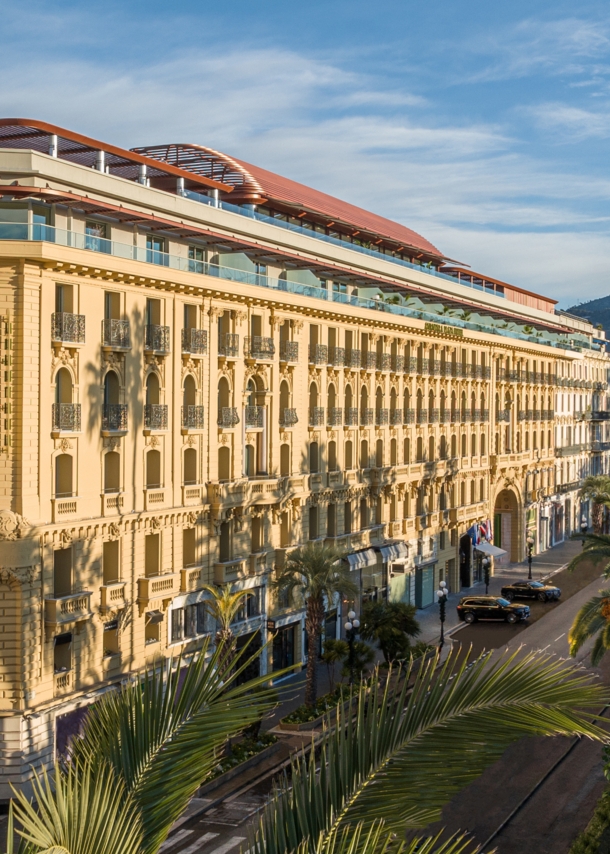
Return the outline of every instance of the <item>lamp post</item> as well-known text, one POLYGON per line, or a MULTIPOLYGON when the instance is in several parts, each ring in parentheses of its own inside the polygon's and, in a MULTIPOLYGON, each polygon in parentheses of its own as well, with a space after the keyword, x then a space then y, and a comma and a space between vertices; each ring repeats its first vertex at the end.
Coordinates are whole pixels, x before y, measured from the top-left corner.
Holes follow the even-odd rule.
POLYGON ((360 624, 359 620, 356 618, 356 614, 352 609, 347 614, 348 620, 344 625, 345 630, 349 647, 348 664, 350 675, 349 685, 353 685, 354 681, 354 667, 355 663, 354 650, 354 644, 360 624))
POLYGON ((436 591, 437 599, 439 606, 439 614, 441 626, 439 649, 444 645, 444 625, 446 617, 446 605, 448 594, 447 586, 445 581, 441 581, 439 585, 439 589, 436 591))
POLYGON ((488 594, 490 578, 490 572, 491 562, 488 557, 484 557, 482 561, 483 573, 484 571, 485 591, 486 595, 488 594))
POLYGON ((582 545, 584 549, 585 543, 585 537, 587 533, 588 527, 587 517, 583 514, 581 518, 580 528, 582 537, 582 545))
POLYGON ((528 571, 528 580, 532 580, 532 556, 533 548, 535 544, 535 540, 533 536, 529 534, 526 540, 527 549, 528 571))

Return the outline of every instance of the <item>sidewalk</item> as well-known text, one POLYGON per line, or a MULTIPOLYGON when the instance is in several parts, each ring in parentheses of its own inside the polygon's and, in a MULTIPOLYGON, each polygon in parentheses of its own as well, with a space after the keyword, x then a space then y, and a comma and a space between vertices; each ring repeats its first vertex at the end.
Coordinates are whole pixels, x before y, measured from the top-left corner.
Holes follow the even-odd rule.
MULTIPOLYGON (((532 574, 535 579, 541 579, 564 567, 582 548, 580 540, 568 540, 534 557, 532 561, 532 574)), ((417 612, 416 617, 423 631, 418 639, 433 644, 439 643, 440 634, 439 605, 435 604, 417 612)), ((494 576, 490 579, 489 590, 490 595, 499 595, 502 587, 508 579, 512 581, 527 578, 528 570, 527 561, 496 567, 494 576)), ((460 625, 455 606, 464 595, 484 594, 485 584, 481 582, 459 592, 449 594, 446 607, 445 634, 450 633, 460 625)))

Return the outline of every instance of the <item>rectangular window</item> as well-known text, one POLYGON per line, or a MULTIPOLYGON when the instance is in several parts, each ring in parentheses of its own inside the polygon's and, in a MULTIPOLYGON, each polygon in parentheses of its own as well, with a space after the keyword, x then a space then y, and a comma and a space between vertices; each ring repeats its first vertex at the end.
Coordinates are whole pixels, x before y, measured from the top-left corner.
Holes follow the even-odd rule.
POLYGON ((72 666, 72 634, 68 632, 59 635, 54 638, 54 671, 57 673, 71 670, 72 666))
POLYGON ((202 247, 192 246, 188 246, 188 260, 189 258, 188 268, 189 272, 204 273, 205 251, 202 247))
POLYGON ((148 298, 146 302, 146 325, 161 325, 161 301, 158 299, 154 299, 148 298))
POLYGON ((53 554, 54 560, 54 598, 60 598, 66 596, 71 595, 72 591, 72 548, 55 550, 53 554))
POLYGON ((149 577, 160 575, 160 534, 150 534, 145 536, 145 576, 149 577))
POLYGON ((118 621, 114 620, 109 622, 104 625, 103 641, 104 645, 104 657, 115 655, 120 652, 119 645, 119 638, 118 621))
POLYGON ((185 632, 185 609, 182 608, 171 610, 171 642, 179 642, 184 638, 185 632))
POLYGON ((108 229, 106 223, 91 221, 87 221, 85 225, 85 248, 94 251, 109 253, 111 252, 111 242, 107 239, 108 235, 108 229))
POLYGON ((146 240, 146 260, 148 263, 159 264, 165 266, 168 264, 168 257, 166 252, 164 239, 159 237, 148 234, 146 240))
POLYGON ((72 285, 60 284, 56 284, 55 293, 55 313, 74 313, 74 298, 73 300, 74 289, 72 285))
POLYGON ((120 293, 111 291, 112 292, 105 292, 104 297, 104 313, 105 319, 119 320, 121 316, 120 293))
POLYGON ((183 567, 196 566, 196 528, 189 528, 187 529, 183 529, 183 567))
POLYGON ((119 581, 119 540, 112 540, 103 543, 103 584, 111 584, 119 581))

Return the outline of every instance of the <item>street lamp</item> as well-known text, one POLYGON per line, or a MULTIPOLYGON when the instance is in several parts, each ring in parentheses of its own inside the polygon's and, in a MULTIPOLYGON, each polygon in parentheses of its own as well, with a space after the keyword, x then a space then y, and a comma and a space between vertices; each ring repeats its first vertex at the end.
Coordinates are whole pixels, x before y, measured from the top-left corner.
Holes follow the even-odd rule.
POLYGON ((528 580, 532 580, 532 554, 535 543, 534 537, 530 533, 526 539, 527 550, 528 570, 528 580))
POLYGON ((360 624, 359 620, 356 618, 356 614, 352 609, 347 613, 348 621, 344 624, 349 648, 348 664, 350 675, 350 680, 349 684, 353 686, 354 680, 355 659, 354 650, 354 645, 360 624))
POLYGON ((585 517, 584 513, 581 519, 580 527, 582 538, 582 545, 584 549, 585 543, 585 537, 587 533, 588 528, 588 524, 586 516, 585 517))
POLYGON ((490 572, 491 562, 488 557, 484 557, 482 561, 482 565, 484 573, 485 589, 486 595, 488 594, 490 578, 490 572))
POLYGON ((439 650, 444 644, 444 625, 446 617, 446 605, 448 594, 447 586, 445 581, 440 581, 439 588, 436 592, 438 604, 439 604, 439 612, 441 627, 439 650))

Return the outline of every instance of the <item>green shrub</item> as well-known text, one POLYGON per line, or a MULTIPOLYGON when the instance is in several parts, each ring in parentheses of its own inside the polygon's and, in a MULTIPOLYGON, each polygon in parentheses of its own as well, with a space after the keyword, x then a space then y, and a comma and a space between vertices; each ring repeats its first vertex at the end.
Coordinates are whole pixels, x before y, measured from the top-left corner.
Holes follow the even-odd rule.
POLYGON ((600 848, 600 840, 606 829, 610 827, 610 789, 605 791, 599 800, 592 818, 587 827, 574 841, 569 851, 569 854, 604 854, 609 850, 607 846, 600 848))
MULTIPOLYGON (((318 698, 314 706, 308 706, 303 704, 282 719, 283 723, 295 724, 306 723, 316 719, 325 713, 335 708, 341 700, 343 690, 339 687, 334 691, 318 698)), ((343 694, 346 694, 344 689, 343 694)))
POLYGON ((231 744, 230 753, 222 757, 221 761, 217 765, 214 771, 208 780, 213 779, 245 761, 255 755, 261 752, 267 747, 277 741, 277 737, 270 733, 264 732, 259 734, 257 738, 245 738, 240 741, 231 744))

